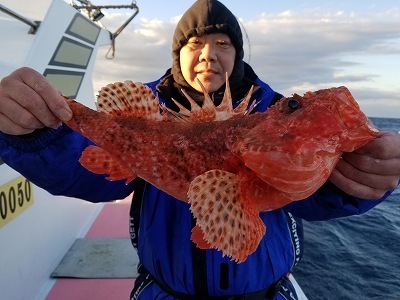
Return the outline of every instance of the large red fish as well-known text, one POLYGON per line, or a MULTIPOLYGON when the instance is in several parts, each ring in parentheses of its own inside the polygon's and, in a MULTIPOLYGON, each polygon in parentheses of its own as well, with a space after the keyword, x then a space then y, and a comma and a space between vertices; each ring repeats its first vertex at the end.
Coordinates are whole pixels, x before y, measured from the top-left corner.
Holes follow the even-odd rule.
POLYGON ((242 262, 255 251, 266 230, 265 225, 259 217, 260 212, 279 208, 293 201, 304 199, 318 189, 328 178, 343 152, 350 152, 362 146, 375 137, 378 131, 361 111, 349 91, 344 87, 334 88, 307 93, 302 97, 296 94, 292 97, 282 99, 264 113, 249 114, 255 104, 249 104, 251 91, 238 107, 233 109, 228 85, 223 102, 216 108, 206 93, 202 108, 189 98, 192 107, 190 111, 177 104, 181 111, 175 112, 161 105, 148 86, 127 81, 123 83, 111 84, 101 90, 97 101, 98 111, 92 110, 72 100, 67 100, 73 112, 73 118, 66 124, 93 141, 98 146, 91 146, 84 150, 80 162, 87 169, 98 174, 109 174, 108 180, 127 179, 127 183, 138 176, 178 199, 188 202, 197 224, 192 233, 192 240, 201 248, 217 248, 237 262, 242 262))

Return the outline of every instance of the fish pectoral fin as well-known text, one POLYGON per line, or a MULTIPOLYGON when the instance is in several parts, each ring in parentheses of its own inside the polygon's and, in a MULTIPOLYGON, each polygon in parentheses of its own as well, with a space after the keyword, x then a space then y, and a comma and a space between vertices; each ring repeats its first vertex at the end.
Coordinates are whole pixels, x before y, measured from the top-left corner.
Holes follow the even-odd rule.
POLYGON ((88 146, 83 152, 81 157, 79 161, 86 169, 96 174, 110 174, 106 179, 112 181, 117 180, 121 180, 126 179, 126 184, 130 183, 134 179, 138 176, 124 164, 123 164, 108 152, 101 148, 97 146, 88 146))
POLYGON ((113 84, 110 84, 100 90, 97 99, 97 106, 99 111, 115 116, 125 116, 146 119, 158 121, 166 118, 160 114, 159 101, 158 97, 154 95, 151 88, 139 82, 125 81, 123 82, 117 82, 113 84))
POLYGON ((190 183, 188 195, 191 210, 196 220, 196 224, 201 229, 202 236, 195 227, 192 233, 192 240, 201 247, 208 246, 208 248, 213 248, 221 250, 224 256, 229 256, 233 260, 239 263, 245 261, 249 255, 253 253, 257 248, 266 231, 265 226, 252 204, 243 197, 240 187, 241 176, 228 172, 219 170, 210 170, 198 176, 190 183))

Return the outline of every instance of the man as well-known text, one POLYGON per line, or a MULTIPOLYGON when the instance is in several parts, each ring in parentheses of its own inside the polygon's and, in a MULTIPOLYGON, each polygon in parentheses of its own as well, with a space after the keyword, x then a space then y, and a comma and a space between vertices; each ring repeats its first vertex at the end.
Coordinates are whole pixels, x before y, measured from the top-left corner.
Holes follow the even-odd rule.
MULTIPOLYGON (((354 153, 345 154, 327 183, 311 196, 281 209, 259 214, 269 229, 257 249, 245 262, 238 264, 221 255, 218 250, 200 250, 189 240, 194 223, 187 204, 177 200, 138 178, 126 187, 123 181, 108 182, 102 175, 92 174, 79 165, 78 159, 82 151, 90 142, 85 138, 59 123, 70 119, 71 113, 63 98, 41 75, 30 69, 21 68, 2 80, 0 90, 0 156, 8 164, 51 193, 77 197, 91 201, 106 201, 126 197, 130 192, 135 191, 131 212, 131 223, 132 239, 140 258, 139 276, 131 295, 131 299, 284 299, 283 293, 289 286, 285 276, 299 258, 294 250, 297 245, 288 228, 288 222, 295 224, 294 216, 312 220, 318 220, 363 213, 384 200, 397 185, 400 177, 400 136, 389 133, 381 133, 379 137, 354 153), (54 171, 59 163, 67 160, 70 168, 54 171)), ((214 0, 197 0, 177 24, 172 45, 173 66, 161 79, 148 84, 168 107, 175 108, 172 98, 187 106, 187 101, 180 91, 183 87, 192 98, 201 103, 203 96, 196 79, 200 80, 216 103, 220 102, 225 88, 225 73, 228 73, 234 102, 240 101, 251 85, 256 86, 252 97, 260 101, 257 110, 264 111, 282 96, 261 81, 249 66, 243 62, 243 43, 239 24, 231 12, 219 2, 214 0)))

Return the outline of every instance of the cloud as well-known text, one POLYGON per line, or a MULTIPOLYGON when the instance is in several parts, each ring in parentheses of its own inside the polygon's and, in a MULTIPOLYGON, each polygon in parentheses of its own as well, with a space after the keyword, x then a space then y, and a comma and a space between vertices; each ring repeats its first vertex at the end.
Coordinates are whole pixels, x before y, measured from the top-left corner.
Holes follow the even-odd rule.
MULTIPOLYGON (((94 75, 94 81, 95 90, 97 90, 106 83, 129 79, 135 81, 140 81, 145 82, 154 80, 162 76, 171 64, 171 47, 172 33, 176 24, 172 22, 164 22, 157 20, 140 19, 139 23, 130 26, 121 33, 116 39, 115 44, 116 48, 115 53, 115 57, 111 60, 105 58, 110 49, 100 49, 94 75)), ((117 22, 122 17, 112 16, 111 21, 117 22)))
MULTIPOLYGON (((240 17, 241 12, 247 17, 240 20, 245 30, 245 60, 249 62, 261 79, 267 82, 276 90, 285 95, 323 88, 342 85, 347 86, 369 115, 399 117, 400 85, 400 8, 393 4, 385 4, 373 5, 362 10, 348 1, 340 3, 311 5, 299 5, 297 10, 288 4, 276 4, 280 11, 276 13, 258 11, 256 16, 234 3, 230 3, 240 17), (281 10, 280 7, 291 7, 291 10, 281 10), (335 10, 337 7, 346 7, 345 10, 335 10)), ((171 66, 171 42, 174 30, 180 16, 173 16, 168 20, 144 18, 139 14, 117 38, 115 58, 110 60, 105 57, 110 48, 104 47, 99 50, 93 79, 95 91, 108 83, 128 79, 145 82, 156 80, 171 66)), ((3 0, 4 5, 33 20, 42 20, 50 0, 43 0, 32 8, 21 1, 3 0)), ((132 12, 120 13, 102 11, 107 15, 102 20, 111 33, 121 26, 123 21, 130 17, 132 12)), ((11 58, 10 62, 23 60, 18 53, 11 58)), ((20 46, 11 44, 15 48, 20 46)))
MULTIPOLYGON (((263 13, 256 18, 246 21, 241 20, 248 37, 244 39, 245 45, 245 60, 248 60, 258 75, 275 89, 284 94, 299 93, 315 89, 341 85, 349 86, 351 91, 366 103, 366 107, 381 105, 397 109, 399 104, 400 84, 399 79, 389 91, 384 78, 392 74, 368 66, 372 61, 376 63, 389 57, 394 62, 399 61, 400 49, 400 9, 392 9, 372 14, 362 14, 342 12, 325 12, 317 10, 299 13, 290 10, 276 14, 263 13)), ((100 51, 100 58, 95 71, 95 84, 97 88, 111 81, 130 79, 137 81, 151 81, 160 77, 171 64, 171 42, 174 29, 179 17, 166 21, 142 19, 126 28, 116 40, 116 54, 113 60, 102 59, 106 50, 100 51)), ((110 22, 116 22, 123 17, 113 16, 110 22)), ((378 111, 371 109, 371 113, 378 111)), ((390 112, 389 108, 384 113, 390 112)))

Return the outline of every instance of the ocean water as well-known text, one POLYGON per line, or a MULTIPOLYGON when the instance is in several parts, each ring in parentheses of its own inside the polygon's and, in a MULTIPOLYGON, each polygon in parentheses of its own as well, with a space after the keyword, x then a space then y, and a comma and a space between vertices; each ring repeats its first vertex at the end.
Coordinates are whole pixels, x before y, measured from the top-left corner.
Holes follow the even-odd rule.
MULTIPOLYGON (((294 270, 294 276, 310 300, 376 300, 400 300, 400 188, 398 188, 388 199, 363 215, 318 222, 304 222, 305 245, 303 258, 294 270)), ((371 118, 374 124, 380 128, 400 133, 400 119, 378 118, 371 118)))

